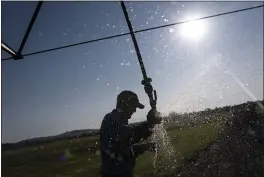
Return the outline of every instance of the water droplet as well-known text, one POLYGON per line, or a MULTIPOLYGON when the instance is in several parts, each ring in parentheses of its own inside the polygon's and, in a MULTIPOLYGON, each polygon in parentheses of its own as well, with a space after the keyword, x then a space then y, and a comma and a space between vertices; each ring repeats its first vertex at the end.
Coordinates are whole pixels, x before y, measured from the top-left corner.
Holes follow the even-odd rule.
POLYGON ((66 109, 68 106, 69 105, 65 105, 66 109))
POLYGON ((119 64, 122 66, 124 66, 124 63, 122 62, 119 64))
POLYGON ((130 62, 128 62, 127 61, 126 66, 130 66, 130 62))
POLYGON ((114 28, 117 26, 113 25, 113 29, 114 28))
POLYGON ((39 36, 42 36, 44 34, 41 32, 39 32, 39 36))
POLYGON ((65 32, 62 34, 65 36, 68 34, 65 32))
POLYGON ((101 80, 99 79, 101 78, 97 78, 97 81, 101 80))
POLYGON ((174 32, 174 29, 173 28, 169 28, 169 32, 172 33, 174 32))
POLYGON ((168 20, 166 19, 163 20, 166 22, 168 22, 168 20))
POLYGON ((88 24, 84 23, 84 27, 88 26, 86 25, 88 24))
POLYGON ((86 66, 84 65, 81 67, 84 69, 86 69, 86 66))
POLYGON ((105 84, 108 86, 111 84, 109 83, 105 84))

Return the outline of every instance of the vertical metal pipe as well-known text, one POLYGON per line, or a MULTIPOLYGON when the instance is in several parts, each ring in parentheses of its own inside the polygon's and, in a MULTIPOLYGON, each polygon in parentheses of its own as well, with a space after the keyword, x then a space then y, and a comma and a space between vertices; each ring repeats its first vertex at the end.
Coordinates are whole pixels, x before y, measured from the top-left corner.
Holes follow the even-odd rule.
POLYGON ((17 53, 20 55, 21 55, 23 49, 28 38, 34 24, 39 12, 41 7, 43 3, 43 1, 39 1, 36 8, 34 13, 32 17, 26 32, 22 41, 19 49, 17 53))
POLYGON ((151 84, 151 78, 148 78, 147 75, 142 58, 137 42, 132 26, 132 25, 129 18, 128 13, 126 9, 125 5, 123 1, 121 1, 121 6, 127 23, 132 39, 136 52, 140 66, 142 73, 143 76, 142 85, 144 85, 144 89, 149 98, 150 104, 151 105, 152 109, 156 109, 156 105, 157 97, 156 91, 153 92, 153 88, 151 84))
POLYGON ((135 49, 138 59, 141 69, 143 77, 143 80, 146 80, 148 78, 146 72, 142 58, 138 45, 136 39, 132 26, 132 25, 129 18, 125 5, 123 1, 121 1, 122 10, 123 10, 127 24, 131 35, 132 39, 135 49))

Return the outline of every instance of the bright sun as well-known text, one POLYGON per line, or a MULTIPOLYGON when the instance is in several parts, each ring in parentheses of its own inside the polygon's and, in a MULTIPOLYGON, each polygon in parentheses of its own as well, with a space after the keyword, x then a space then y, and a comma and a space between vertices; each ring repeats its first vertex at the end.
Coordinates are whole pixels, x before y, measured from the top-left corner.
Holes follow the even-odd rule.
POLYGON ((201 40, 204 35, 206 31, 205 22, 204 24, 203 20, 196 20, 198 21, 193 21, 181 24, 180 27, 181 36, 182 36, 189 39, 193 41, 197 41, 201 40))

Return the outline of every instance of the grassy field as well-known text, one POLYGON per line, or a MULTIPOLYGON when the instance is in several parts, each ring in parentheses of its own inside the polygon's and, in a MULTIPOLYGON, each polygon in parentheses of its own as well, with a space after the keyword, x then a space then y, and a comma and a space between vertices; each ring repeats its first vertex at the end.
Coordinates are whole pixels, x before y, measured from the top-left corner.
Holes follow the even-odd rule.
MULTIPOLYGON (((93 137, 70 140, 59 141, 36 147, 24 148, 17 150, 7 151, 2 153, 2 175, 5 177, 89 177, 95 177, 100 176, 99 170, 100 164, 99 141, 99 136, 93 136, 93 137)), ((156 169, 153 164, 154 160, 154 153, 148 152, 138 158, 135 171, 135 176, 138 177, 145 176, 143 177, 152 176, 154 171, 156 176, 167 174, 174 170, 178 167, 182 165, 184 160, 195 155, 196 152, 203 149, 216 140, 223 127, 223 121, 216 121, 211 123, 195 125, 191 127, 176 128, 168 130, 168 135, 170 139, 170 144, 172 147, 174 152, 170 157, 166 156, 164 152, 159 152, 156 161, 156 169)))

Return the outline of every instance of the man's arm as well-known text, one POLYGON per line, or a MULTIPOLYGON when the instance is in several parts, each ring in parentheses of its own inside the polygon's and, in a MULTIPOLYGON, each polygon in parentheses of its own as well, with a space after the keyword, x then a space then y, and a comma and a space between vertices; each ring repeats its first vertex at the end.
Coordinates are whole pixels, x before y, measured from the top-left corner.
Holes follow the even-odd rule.
POLYGON ((104 143, 105 147, 104 148, 108 154, 112 156, 121 155, 122 157, 129 156, 133 155, 132 145, 134 141, 133 140, 135 139, 133 133, 129 127, 121 123, 115 118, 109 117, 108 117, 106 122, 105 120, 105 127, 104 136, 106 137, 104 143))
POLYGON ((105 133, 105 137, 108 137, 105 143, 108 146, 106 147, 110 152, 114 152, 122 154, 124 156, 134 156, 135 152, 137 148, 133 148, 133 144, 138 143, 142 138, 145 139, 151 135, 152 134, 152 130, 153 126, 157 123, 150 123, 153 118, 152 112, 150 111, 148 115, 148 121, 132 125, 127 125, 123 124, 115 118, 111 117, 108 117, 108 121, 106 121, 106 124, 107 130, 105 133))
POLYGON ((145 121, 140 123, 134 124, 132 124, 128 125, 129 128, 131 132, 133 132, 134 135, 133 144, 136 143, 138 143, 141 139, 145 140, 146 139, 150 136, 151 136, 153 132, 152 127, 147 121, 145 121))
POLYGON ((142 122, 142 123, 131 125, 130 126, 131 131, 133 132, 135 136, 134 143, 138 143, 142 138, 145 139, 147 139, 151 134, 152 136, 154 125, 159 124, 162 122, 162 118, 160 113, 155 109, 152 109, 148 112, 147 117, 147 121, 142 122))

